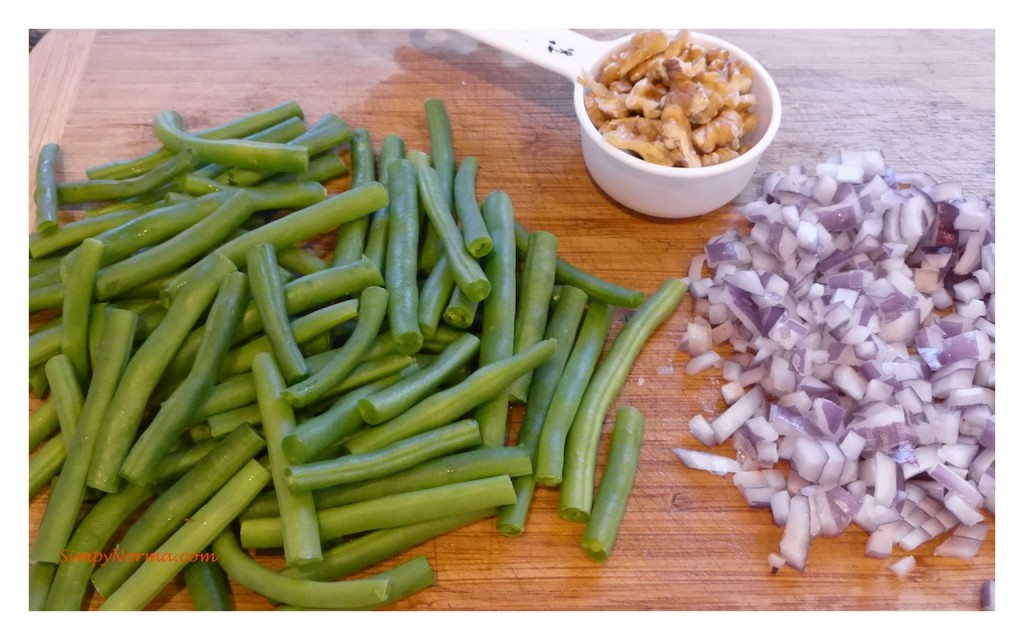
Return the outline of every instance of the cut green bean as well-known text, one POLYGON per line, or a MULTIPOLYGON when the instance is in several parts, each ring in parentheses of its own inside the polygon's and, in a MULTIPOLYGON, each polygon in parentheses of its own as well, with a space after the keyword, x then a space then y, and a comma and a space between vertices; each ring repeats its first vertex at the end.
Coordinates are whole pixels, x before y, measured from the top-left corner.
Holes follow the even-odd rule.
POLYGON ((612 308, 603 302, 593 301, 590 305, 545 415, 538 437, 535 465, 535 478, 538 484, 546 486, 556 486, 561 484, 565 460, 565 447, 568 433, 604 348, 611 325, 612 308))
POLYGON ((597 452, 603 422, 610 406, 619 392, 636 358, 654 332, 678 307, 687 289, 685 281, 673 278, 665 281, 633 314, 613 340, 606 357, 598 367, 583 397, 567 439, 564 476, 560 492, 559 516, 568 521, 586 521, 592 508, 597 452))
POLYGON ((199 197, 184 203, 161 206, 95 236, 104 246, 103 266, 120 261, 145 248, 152 246, 169 239, 194 225, 215 211, 226 200, 228 193, 219 193, 199 197))
POLYGON ((436 580, 436 575, 428 560, 423 556, 417 556, 388 570, 377 573, 375 577, 388 579, 390 583, 390 592, 385 601, 379 604, 356 608, 362 610, 376 610, 409 597, 435 584, 436 580))
POLYGON ((469 362, 476 355, 481 342, 475 335, 467 333, 461 336, 447 346, 431 364, 406 377, 399 383, 386 388, 360 400, 357 405, 365 423, 376 425, 397 416, 431 394, 451 375, 460 367, 469 362))
POLYGON ((163 489, 168 485, 172 484, 182 477, 212 451, 222 441, 206 440, 189 447, 178 449, 169 453, 160 461, 156 473, 156 484, 163 489))
POLYGON ((287 485, 286 471, 288 463, 282 447, 283 439, 295 432, 296 422, 292 407, 283 397, 284 381, 271 354, 264 351, 253 360, 253 373, 264 433, 266 438, 274 489, 279 505, 282 538, 286 563, 290 566, 312 562, 321 558, 322 552, 315 507, 311 493, 307 491, 290 491, 287 485))
MULTIPOLYGON (((508 475, 514 479, 532 474, 532 466, 528 455, 522 447, 494 447, 485 449, 479 448, 432 459, 408 469, 380 478, 317 490, 313 494, 317 509, 321 510, 406 492, 501 475, 508 475)), ((259 496, 242 515, 243 519, 278 515, 277 505, 271 493, 259 496)))
MULTIPOLYGON (((335 148, 351 139, 353 134, 351 127, 343 120, 335 114, 328 113, 315 123, 306 131, 289 141, 287 146, 300 146, 306 148, 308 158, 305 167, 300 171, 293 169, 293 173, 308 171, 309 165, 309 159, 335 148)), ((265 169, 236 167, 226 172, 221 178, 227 183, 236 186, 252 186, 282 172, 276 168, 269 168, 265 169)))
POLYGON ((385 280, 388 293, 388 322, 397 347, 401 352, 409 354, 417 352, 422 345, 423 337, 419 327, 418 316, 417 247, 419 240, 419 223, 420 211, 416 183, 416 174, 411 161, 400 159, 388 166, 389 224, 387 251, 385 259, 385 280))
MULTIPOLYGON (((214 386, 210 394, 198 409, 193 419, 197 421, 211 418, 256 402, 255 389, 251 372, 231 376, 214 386)), ((395 374, 414 362, 410 356, 392 353, 364 359, 353 370, 338 386, 331 389, 328 395, 337 395, 382 378, 395 374)), ((307 360, 313 370, 317 370, 332 357, 335 350, 312 356, 307 360)), ((348 301, 351 307, 355 309, 355 301, 348 301)))
MULTIPOLYGON (((307 131, 306 122, 300 117, 291 117, 274 125, 248 135, 237 137, 242 139, 263 142, 269 142, 286 143, 307 131)), ((185 182, 194 177, 205 179, 221 178, 231 168, 215 164, 206 164, 185 177, 185 182)))
POLYGON ((432 227, 436 230, 444 249, 457 286, 473 301, 480 302, 488 296, 491 286, 479 263, 468 253, 451 212, 450 198, 446 201, 442 180, 435 169, 431 167, 422 167, 416 170, 416 180, 422 204, 432 227))
POLYGON ((49 388, 49 384, 43 365, 29 370, 29 390, 31 395, 37 398, 43 398, 48 392, 49 388))
MULTIPOLYGON (((326 541, 350 534, 403 525, 512 503, 515 499, 510 477, 498 476, 398 494, 324 510, 317 513, 321 538, 326 541)), ((241 521, 241 543, 248 548, 272 548, 282 546, 282 518, 261 518, 241 521)))
POLYGON ((154 495, 153 488, 129 484, 118 493, 103 496, 88 512, 77 525, 66 550, 62 550, 62 556, 44 605, 46 611, 75 611, 81 609, 94 569, 99 570, 97 565, 105 561, 104 551, 109 541, 123 525, 125 521, 154 495))
MULTIPOLYGON (((555 267, 558 243, 557 237, 545 231, 535 231, 530 236, 522 274, 515 323, 514 352, 519 352, 540 340, 544 335, 555 279, 555 267)), ((509 389, 510 401, 521 403, 526 401, 530 386, 531 374, 527 374, 513 383, 509 389)))
POLYGON ((283 287, 278 271, 278 265, 274 249, 271 245, 263 243, 250 248, 246 254, 247 268, 251 281, 252 295, 262 320, 264 333, 268 338, 277 364, 287 384, 292 384, 309 376, 309 367, 292 331, 287 311, 283 287))
POLYGON ((245 192, 252 199, 254 211, 269 211, 283 209, 301 209, 323 201, 327 196, 326 188, 317 181, 306 178, 289 181, 285 183, 267 183, 251 187, 233 187, 191 174, 183 180, 182 189, 201 198, 219 194, 223 197, 239 191, 245 192))
POLYGON ((332 150, 321 153, 310 158, 309 165, 305 171, 296 173, 283 173, 273 176, 259 186, 285 185, 294 183, 311 182, 320 184, 329 182, 349 174, 350 170, 341 156, 336 151, 332 150))
POLYGON ((198 157, 192 149, 184 147, 167 160, 143 174, 136 177, 121 180, 113 179, 92 179, 81 181, 60 183, 57 188, 60 202, 67 204, 112 200, 121 200, 146 195, 167 184, 174 179, 194 169, 198 162, 198 157))
MULTIPOLYGON (((112 562, 96 569, 92 581, 97 591, 106 597, 118 590, 138 567, 141 559, 158 547, 190 518, 236 474, 264 448, 265 441, 250 428, 242 428, 234 431, 220 442, 204 457, 179 479, 161 493, 124 534, 119 543, 119 549, 126 553, 121 562, 112 562)), ((127 483, 127 487, 140 486, 133 483, 127 483)))
POLYGON ((84 402, 84 396, 80 382, 70 358, 63 354, 59 354, 46 362, 45 369, 52 391, 52 397, 56 403, 56 408, 62 439, 68 447, 73 441, 84 402))
POLYGON ((469 329, 473 324, 476 318, 478 308, 480 303, 471 300, 466 297, 462 290, 456 287, 453 291, 448 303, 443 314, 443 319, 448 325, 458 329, 469 329))
MULTIPOLYGON (((366 186, 347 191, 273 221, 227 242, 219 247, 217 251, 238 265, 243 264, 245 253, 250 247, 263 243, 269 243, 277 249, 294 245, 320 233, 329 231, 344 223, 365 215, 387 204, 387 190, 377 182, 366 186)), ((194 269, 190 268, 166 288, 164 298, 173 299, 180 287, 195 276, 194 269)))
POLYGON ((102 205, 92 205, 84 210, 85 218, 101 217, 127 210, 133 210, 143 214, 169 204, 182 204, 181 198, 187 198, 186 194, 179 193, 170 189, 180 189, 190 173, 177 177, 169 184, 154 191, 135 198, 130 198, 122 200, 115 200, 102 205))
POLYGON ((52 388, 51 398, 54 402, 59 424, 60 431, 40 447, 29 462, 29 498, 33 497, 59 473, 67 457, 68 446, 73 442, 74 436, 84 402, 82 390, 70 360, 66 356, 56 355, 46 363, 46 373, 52 388))
MULTIPOLYGON (((284 284, 285 303, 289 315, 298 315, 325 304, 335 302, 357 293, 369 286, 383 286, 383 276, 368 259, 360 261, 339 267, 332 267, 316 273, 301 277, 284 284)), ((171 380, 179 379, 187 374, 204 331, 204 327, 199 327, 188 336, 180 351, 168 367, 167 378, 171 380)), ((254 301, 247 308, 235 338, 237 343, 262 331, 262 322, 254 301)))
MULTIPOLYGON (((332 255, 332 264, 337 265, 357 260, 363 256, 370 217, 362 217, 338 227, 338 235, 332 255)), ((375 165, 376 161, 369 131, 364 128, 358 128, 353 131, 350 147, 350 156, 352 164, 352 187, 359 187, 376 180, 375 165)))
POLYGON ((493 243, 483 219, 481 210, 476 197, 476 177, 479 165, 478 159, 472 156, 463 159, 460 163, 454 179, 454 208, 466 248, 472 257, 481 258, 485 256, 491 251, 493 243))
MULTIPOLYGON (((252 113, 220 126, 195 133, 197 137, 208 139, 228 139, 248 137, 292 118, 302 119, 304 114, 301 108, 296 101, 290 100, 264 110, 252 113)), ((93 167, 87 170, 88 177, 96 179, 107 178, 124 178, 144 173, 173 155, 168 149, 162 147, 140 157, 119 161, 93 167)))
POLYGON ((327 199, 327 191, 325 187, 314 179, 304 178, 283 184, 272 184, 268 183, 253 187, 241 188, 245 193, 251 197, 255 211, 271 211, 284 209, 293 210, 298 210, 320 203, 327 199))
POLYGON ((35 453, 29 460, 29 499, 32 498, 51 482, 59 473, 66 459, 67 451, 63 437, 58 433, 38 447, 35 453))
POLYGON ((230 589, 226 574, 217 562, 211 561, 189 563, 183 570, 183 577, 194 611, 229 611, 234 609, 231 599, 230 589))
POLYGON ((351 453, 365 453, 458 419, 467 412, 490 400, 526 371, 537 367, 553 355, 555 348, 554 340, 541 342, 523 353, 481 367, 460 383, 437 392, 426 398, 396 417, 379 425, 359 432, 346 442, 346 446, 351 453))
POLYGON ((331 460, 292 465, 285 472, 289 489, 294 492, 313 490, 376 478, 403 470, 430 459, 475 446, 480 443, 479 427, 474 420, 467 419, 431 430, 421 434, 396 442, 379 450, 363 454, 347 455, 331 460))
POLYGON ((52 399, 48 399, 38 406, 29 416, 29 452, 35 450, 43 441, 54 433, 59 429, 59 423, 56 410, 56 403, 52 399))
POLYGON ((120 483, 119 471, 134 440, 150 397, 167 365, 182 342, 216 295, 221 277, 235 270, 235 265, 217 254, 200 262, 199 277, 183 290, 159 324, 138 348, 127 366, 104 418, 105 426, 97 440, 95 453, 90 469, 88 485, 107 492, 115 492, 120 483))
POLYGON ((29 562, 29 587, 28 596, 29 604, 29 611, 40 611, 44 609, 45 602, 51 587, 57 568, 56 564, 39 562, 35 563, 29 562))
POLYGON ((270 480, 270 474, 256 460, 251 460, 236 474, 184 524, 154 552, 157 557, 174 559, 166 562, 145 562, 115 591, 105 598, 99 609, 108 611, 125 610, 141 610, 171 582, 187 561, 192 561, 223 532, 244 508, 270 480))
POLYGON ((55 143, 48 143, 43 145, 38 155, 36 167, 36 182, 33 196, 35 207, 35 231, 43 236, 50 235, 56 231, 60 225, 59 214, 59 196, 57 180, 57 167, 60 156, 60 146, 55 143))
POLYGON ((177 440, 191 423, 197 407, 208 396, 216 381, 217 375, 248 300, 249 289, 247 276, 239 271, 222 276, 219 288, 206 319, 208 329, 198 350, 194 366, 184 381, 162 405, 130 450, 120 471, 122 476, 138 484, 153 483, 155 470, 160 459, 170 451, 177 440))
MULTIPOLYGON (((555 354, 546 362, 536 369, 532 378, 524 415, 517 435, 518 445, 527 451, 533 464, 536 460, 539 437, 558 384, 562 378, 566 363, 572 350, 588 298, 586 294, 574 287, 565 286, 546 328, 545 338, 554 339, 557 346, 555 354)), ((517 495, 517 503, 500 508, 496 524, 498 531, 506 535, 519 535, 523 532, 536 486, 536 479, 531 475, 513 478, 513 482, 517 495)))
POLYGON ((29 290, 29 314, 52 309, 59 309, 63 304, 65 290, 64 285, 61 283, 29 290))
MULTIPOLYGON (((358 316, 359 304, 356 300, 345 300, 311 312, 297 318, 291 324, 291 330, 297 342, 302 344, 358 316)), ((272 350, 269 337, 262 335, 232 350, 226 355, 219 374, 222 378, 241 374, 251 369, 253 359, 259 352, 272 350)))
POLYGON ((210 438, 221 438, 244 425, 257 426, 262 423, 262 416, 257 403, 254 403, 209 416, 207 423, 210 438))
MULTIPOLYGON (((456 164, 451 123, 444 103, 441 99, 431 98, 425 101, 424 105, 430 141, 430 164, 439 175, 443 194, 443 201, 449 213, 454 211, 454 180, 456 172, 456 164)), ((439 257, 446 252, 439 230, 432 224, 427 227, 420 259, 420 268, 426 271, 431 270, 439 257)))
POLYGON ((28 262, 29 266, 28 271, 30 278, 41 275, 42 273, 49 272, 57 268, 64 256, 60 255, 53 255, 43 258, 35 259, 30 257, 28 262))
POLYGON ((106 300, 160 276, 166 275, 213 250, 225 238, 253 213, 252 201, 246 193, 240 191, 234 193, 211 214, 188 229, 146 251, 100 269, 96 277, 95 290, 98 298, 106 300))
POLYGON ((93 288, 105 248, 101 242, 92 238, 86 238, 80 246, 69 254, 60 264, 61 280, 65 286, 65 296, 61 316, 60 352, 70 357, 80 380, 87 380, 90 371, 89 352, 89 322, 93 288))
POLYGON ((93 288, 104 252, 104 244, 98 240, 89 238, 63 260, 61 266, 62 281, 65 288, 62 312, 61 353, 67 356, 71 361, 79 380, 87 381, 90 371, 88 344, 90 309, 93 298, 93 288))
MULTIPOLYGON (((387 243, 389 234, 390 219, 388 211, 389 207, 382 207, 371 214, 364 254, 383 272, 385 268, 387 243)), ((378 156, 378 181, 383 184, 388 184, 389 176, 387 169, 391 162, 405 157, 405 143, 401 137, 393 133, 388 135, 383 139, 378 156)))
POLYGON ((420 544, 492 516, 495 509, 482 509, 428 520, 408 525, 374 531, 349 541, 344 542, 326 551, 322 562, 302 567, 285 569, 281 574, 320 581, 330 581, 345 577, 404 552, 420 544))
POLYGON ((449 208, 453 206, 453 194, 456 169, 456 163, 451 122, 443 101, 436 98, 428 98, 424 104, 430 141, 431 156, 431 163, 437 172, 442 184, 446 202, 449 208))
POLYGON ((617 411, 606 465, 594 501, 591 514, 582 537, 581 546, 589 557, 599 562, 607 562, 614 546, 625 512, 636 474, 644 430, 644 417, 635 407, 622 406, 617 411))
POLYGON ((276 253, 276 259, 281 268, 288 270, 301 276, 308 275, 324 270, 328 267, 328 263, 313 252, 299 246, 280 248, 276 253))
POLYGON ((212 549, 217 555, 218 561, 230 578, 239 584, 276 602, 290 605, 317 608, 345 609, 369 606, 386 602, 390 592, 390 581, 386 578, 369 577, 364 579, 327 582, 316 581, 279 574, 256 561, 246 554, 233 531, 225 530, 213 542, 212 549))
MULTIPOLYGON (((61 272, 60 272, 59 264, 50 270, 30 278, 28 284, 30 289, 35 289, 56 284, 61 282, 61 272)), ((60 258, 63 259, 64 255, 60 258)))
POLYGON ((338 441, 362 427, 364 423, 357 408, 360 399, 386 388, 400 380, 397 373, 356 388, 336 400, 331 407, 298 425, 295 431, 284 438, 282 448, 289 463, 298 464, 313 459, 338 441))
POLYGON ((442 255, 435 264, 427 277, 421 285, 418 298, 418 322, 423 339, 429 339, 435 334, 455 287, 454 279, 449 268, 446 256, 442 255))
MULTIPOLYGON (((385 601, 375 605, 369 605, 365 607, 355 607, 354 610, 377 610, 409 597, 433 585, 436 581, 436 575, 429 563, 424 556, 417 556, 391 569, 375 574, 375 578, 382 579, 386 578, 390 584, 389 595, 385 601)), ((317 609, 292 605, 280 605, 275 611, 332 611, 337 609, 317 609)))
POLYGON ((343 347, 320 369, 305 379, 287 387, 282 392, 282 398, 294 407, 299 408, 307 406, 325 397, 329 390, 341 382, 349 374, 369 348, 378 333, 386 315, 389 296, 386 290, 380 287, 368 287, 361 292, 359 300, 356 328, 343 347))
POLYGON ((167 110, 157 114, 153 124, 154 134, 168 149, 175 153, 187 148, 192 149, 199 160, 205 163, 214 163, 226 166, 285 172, 296 172, 306 170, 309 160, 309 154, 306 147, 296 145, 231 139, 227 140, 211 140, 188 134, 184 128, 184 120, 181 115, 173 111, 167 110))
MULTIPOLYGON (((514 352, 514 325, 516 310, 516 258, 513 227, 514 217, 511 201, 504 192, 493 192, 484 199, 482 214, 493 243, 493 249, 483 260, 486 275, 493 289, 483 304, 479 365, 483 366, 511 357, 514 352)), ((485 448, 505 445, 508 421, 509 396, 507 386, 476 410, 475 417, 480 424, 485 448)))
MULTIPOLYGON (((584 291, 592 298, 614 306, 633 308, 639 307, 646 297, 643 291, 629 289, 584 271, 559 257, 556 266, 556 282, 574 286, 584 291)), ((517 250, 520 255, 525 257, 528 250, 528 243, 529 233, 517 220, 515 228, 517 250)))
POLYGON ((59 562, 61 550, 65 549, 81 509, 86 491, 86 480, 98 434, 103 427, 102 420, 125 366, 130 358, 137 319, 136 313, 119 309, 108 309, 101 344, 104 354, 92 376, 79 416, 74 437, 71 441, 61 473, 61 479, 51 491, 29 559, 34 562, 59 562))
POLYGON ((29 235, 28 245, 30 258, 37 259, 53 255, 63 250, 74 247, 86 238, 95 236, 103 232, 114 228, 147 212, 143 210, 131 209, 100 217, 86 218, 63 224, 54 232, 47 235, 42 235, 37 232, 29 235))
POLYGON ((44 365, 49 358, 59 353, 61 349, 61 339, 63 331, 63 327, 59 324, 51 326, 33 333, 29 337, 29 360, 28 364, 29 368, 33 368, 44 365))

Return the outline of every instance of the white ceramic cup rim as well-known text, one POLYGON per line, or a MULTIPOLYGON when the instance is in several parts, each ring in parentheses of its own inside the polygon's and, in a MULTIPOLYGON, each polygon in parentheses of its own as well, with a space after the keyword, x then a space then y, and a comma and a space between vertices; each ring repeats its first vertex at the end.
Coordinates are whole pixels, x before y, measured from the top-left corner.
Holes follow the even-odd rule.
MULTIPOLYGON (((726 48, 732 56, 738 57, 755 71, 755 81, 763 82, 771 98, 769 124, 760 138, 751 148, 737 157, 722 163, 705 167, 673 167, 655 164, 634 156, 604 140, 586 112, 583 98, 587 89, 577 82, 574 93, 574 106, 582 131, 597 143, 600 148, 625 166, 653 175, 687 179, 693 179, 728 173, 750 163, 757 163, 765 150, 773 140, 781 123, 781 101, 777 86, 769 73, 758 61, 745 51, 734 45, 719 38, 696 32, 691 32, 691 39, 705 45, 726 48)), ((596 72, 596 68, 610 55, 628 44, 628 39, 619 41, 595 62, 591 72, 596 72)))

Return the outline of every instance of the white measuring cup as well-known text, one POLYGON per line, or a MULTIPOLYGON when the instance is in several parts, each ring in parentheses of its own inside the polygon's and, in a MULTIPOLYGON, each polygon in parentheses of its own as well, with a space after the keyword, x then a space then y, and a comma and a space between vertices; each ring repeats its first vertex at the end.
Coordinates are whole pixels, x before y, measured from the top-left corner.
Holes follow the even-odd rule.
POLYGON ((781 121, 782 108, 779 93, 774 81, 762 65, 747 52, 719 38, 696 32, 690 33, 691 41, 706 48, 720 47, 729 51, 731 57, 741 60, 754 71, 751 91, 757 100, 758 126, 751 138, 753 146, 739 157, 717 165, 693 168, 667 167, 645 161, 606 142, 590 120, 584 106, 585 87, 575 80, 586 70, 596 77, 605 59, 628 46, 632 35, 609 41, 596 40, 570 30, 461 30, 468 36, 560 75, 574 82, 574 108, 580 127, 581 148, 585 165, 594 180, 607 195, 625 207, 642 214, 662 218, 684 218, 702 215, 723 207, 738 196, 750 181, 761 157, 776 135, 781 121))

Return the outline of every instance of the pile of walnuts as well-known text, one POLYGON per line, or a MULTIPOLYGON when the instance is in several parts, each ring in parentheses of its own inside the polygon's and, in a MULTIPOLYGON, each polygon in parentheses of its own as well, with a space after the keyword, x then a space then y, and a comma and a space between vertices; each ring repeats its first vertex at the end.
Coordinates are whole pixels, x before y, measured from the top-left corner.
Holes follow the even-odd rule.
POLYGON ((584 73, 578 80, 588 91, 584 97, 584 104, 591 121, 609 143, 658 165, 681 167, 711 166, 737 157, 750 147, 744 140, 757 128, 756 99, 751 92, 754 71, 742 61, 730 59, 729 52, 722 48, 706 48, 691 42, 688 30, 671 39, 663 31, 644 31, 633 36, 628 46, 607 59, 596 77, 584 73))

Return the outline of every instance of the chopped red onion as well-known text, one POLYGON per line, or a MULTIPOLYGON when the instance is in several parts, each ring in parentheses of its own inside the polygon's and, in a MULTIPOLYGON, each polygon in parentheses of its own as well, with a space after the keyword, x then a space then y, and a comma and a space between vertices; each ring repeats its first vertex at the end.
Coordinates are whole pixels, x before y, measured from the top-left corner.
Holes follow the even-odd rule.
POLYGON ((746 390, 743 385, 738 382, 734 381, 724 384, 720 389, 723 399, 727 405, 732 405, 746 393, 746 390))
POLYGON ((748 419, 754 416, 755 412, 762 408, 765 400, 760 389, 755 387, 734 403, 723 413, 711 422, 711 427, 718 443, 723 443, 748 419))
MULTIPOLYGON (((694 416, 690 433, 710 448, 732 438, 740 474, 734 480, 752 505, 771 507, 775 523, 785 529, 773 572, 785 564, 803 571, 813 535, 837 535, 852 522, 872 534, 866 555, 885 558, 897 543, 906 551, 961 526, 946 540, 943 554, 962 558, 975 551, 987 532, 984 509, 994 514, 995 492, 995 292, 994 208, 991 200, 966 196, 958 183, 888 166, 880 152, 841 150, 809 170, 796 166, 767 176, 762 197, 741 207, 751 231, 730 230, 711 239, 702 254, 691 258, 688 276, 696 303, 682 348, 692 356, 687 371, 695 373, 718 361, 722 365, 724 409, 717 417, 694 416), (783 459, 790 465, 784 487, 764 483, 764 475, 783 459)), ((912 555, 893 565, 901 576, 914 569, 912 555)))
POLYGON ((687 467, 706 471, 719 475, 738 472, 742 470, 738 462, 731 458, 711 453, 683 448, 673 448, 673 451, 687 467))
POLYGON ((720 362, 721 357, 716 351, 707 351, 692 358, 687 364, 684 371, 689 375, 693 375, 700 372, 715 366, 720 362))
POLYGON ((788 515, 780 545, 780 553, 785 559, 787 564, 802 572, 805 568, 808 557, 811 538, 810 531, 810 510, 808 497, 802 494, 793 495, 790 501, 788 515))
POLYGON ((995 579, 991 579, 983 582, 981 590, 981 607, 983 611, 995 611, 995 579))
POLYGON ((888 566, 899 578, 907 578, 916 566, 916 561, 913 555, 907 555, 888 566))
POLYGON ((869 535, 865 551, 865 555, 870 557, 883 559, 891 556, 894 544, 892 533, 887 531, 877 529, 869 535))
POLYGON ((975 557, 983 541, 972 538, 952 535, 935 548, 934 553, 935 556, 957 558, 966 560, 975 557))

